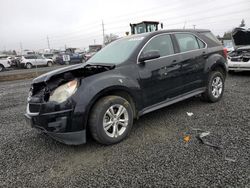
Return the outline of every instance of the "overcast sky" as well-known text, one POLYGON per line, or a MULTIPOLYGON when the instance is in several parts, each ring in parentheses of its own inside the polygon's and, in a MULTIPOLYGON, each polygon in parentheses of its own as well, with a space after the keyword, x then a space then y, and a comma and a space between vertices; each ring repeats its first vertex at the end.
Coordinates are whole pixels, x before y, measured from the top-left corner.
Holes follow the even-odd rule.
POLYGON ((6 50, 13 49, 20 50, 21 43, 24 49, 41 49, 48 48, 47 37, 48 36, 51 48, 63 48, 63 46, 84 48, 93 43, 102 43, 102 19, 104 23, 105 34, 113 33, 120 36, 124 36, 126 31, 130 31, 129 23, 134 23, 146 20, 159 21, 164 23, 164 29, 177 28, 192 28, 194 24, 198 28, 203 28, 212 30, 217 35, 221 35, 226 31, 230 30, 240 24, 241 19, 245 19, 246 26, 250 27, 250 0, 153 0, 59 0, 0 0, 1 9, 0 12, 0 51, 6 49, 6 50))

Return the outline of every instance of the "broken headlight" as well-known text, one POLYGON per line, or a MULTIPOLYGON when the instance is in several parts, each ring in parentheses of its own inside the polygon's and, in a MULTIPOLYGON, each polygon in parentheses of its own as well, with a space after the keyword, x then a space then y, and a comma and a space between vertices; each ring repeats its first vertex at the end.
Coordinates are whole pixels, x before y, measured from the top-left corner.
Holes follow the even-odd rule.
POLYGON ((53 91, 50 96, 49 101, 53 101, 56 102, 61 103, 65 101, 76 92, 78 85, 78 80, 75 79, 60 86, 53 91))

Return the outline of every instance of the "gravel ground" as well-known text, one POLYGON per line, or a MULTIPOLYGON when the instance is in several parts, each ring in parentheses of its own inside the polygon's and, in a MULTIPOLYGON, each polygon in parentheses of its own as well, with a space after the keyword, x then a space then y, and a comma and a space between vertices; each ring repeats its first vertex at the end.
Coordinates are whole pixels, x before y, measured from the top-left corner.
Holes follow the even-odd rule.
POLYGON ((0 183, 0 187, 185 187, 250 187, 250 77, 250 73, 237 73, 228 77, 224 97, 219 103, 211 104, 202 102, 196 97, 146 115, 136 121, 129 137, 121 143, 111 146, 102 146, 90 139, 87 144, 79 146, 66 146, 55 141, 36 130, 32 129, 25 124, 23 113, 25 112, 26 96, 31 81, 0 82, 0 183), (218 149, 200 143, 196 136, 200 133, 197 129, 210 132, 207 140, 222 148, 218 149), (189 142, 184 141, 184 136, 190 136, 189 142), (189 117, 186 112, 193 112, 193 116, 189 117))

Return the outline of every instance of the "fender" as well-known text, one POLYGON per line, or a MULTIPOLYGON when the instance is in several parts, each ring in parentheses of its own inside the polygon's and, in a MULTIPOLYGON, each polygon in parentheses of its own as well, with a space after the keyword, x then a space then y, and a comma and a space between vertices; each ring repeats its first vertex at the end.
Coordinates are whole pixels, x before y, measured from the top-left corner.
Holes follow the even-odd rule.
MULTIPOLYGON (((81 86, 77 89, 82 91, 78 92, 78 96, 75 96, 77 101, 79 101, 79 102, 75 108, 75 112, 82 115, 83 117, 84 128, 86 128, 88 115, 91 108, 97 100, 108 92, 113 91, 124 91, 130 95, 136 104, 136 107, 140 109, 141 108, 142 100, 140 92, 140 85, 132 79, 125 77, 118 72, 114 70, 113 71, 103 72, 105 73, 100 73, 98 79, 96 76, 93 80, 92 77, 83 78, 81 81, 81 86)), ((131 73, 131 77, 135 74, 137 73, 131 73)))
POLYGON ((218 67, 222 68, 225 73, 227 73, 228 69, 227 63, 226 59, 222 56, 218 54, 213 54, 209 56, 206 62, 205 66, 204 71, 206 74, 206 79, 210 71, 211 72, 215 67, 219 66, 218 67))

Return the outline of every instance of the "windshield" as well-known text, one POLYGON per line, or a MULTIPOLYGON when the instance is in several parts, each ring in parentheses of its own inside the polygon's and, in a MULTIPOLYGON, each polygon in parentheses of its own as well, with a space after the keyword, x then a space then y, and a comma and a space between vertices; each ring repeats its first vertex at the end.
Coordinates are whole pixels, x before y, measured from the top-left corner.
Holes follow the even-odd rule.
POLYGON ((138 36, 136 37, 124 38, 113 42, 107 46, 105 47, 93 56, 88 62, 89 63, 94 63, 113 64, 119 64, 123 62, 129 58, 129 57, 135 49, 140 43, 143 39, 145 37, 138 36))

